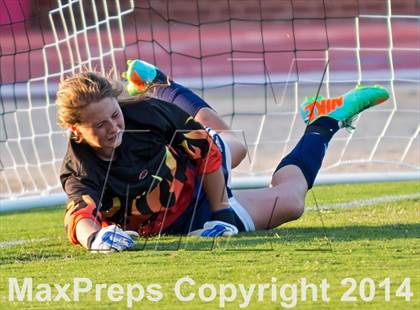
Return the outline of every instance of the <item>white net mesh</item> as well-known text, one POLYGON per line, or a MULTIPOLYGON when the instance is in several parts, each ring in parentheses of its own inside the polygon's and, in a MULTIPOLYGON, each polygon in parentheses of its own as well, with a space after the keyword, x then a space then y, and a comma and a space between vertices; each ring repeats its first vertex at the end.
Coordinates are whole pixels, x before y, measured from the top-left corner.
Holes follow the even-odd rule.
POLYGON ((249 156, 235 171, 236 176, 251 177, 270 174, 281 158, 295 145, 305 128, 296 110, 306 96, 316 94, 327 61, 326 75, 321 88, 322 96, 338 96, 359 83, 383 85, 391 91, 391 97, 388 102, 363 113, 356 123, 357 129, 354 133, 340 132, 332 142, 321 172, 336 174, 367 172, 420 172, 419 110, 420 86, 420 9, 417 1, 379 1, 369 5, 362 1, 241 1, 235 0, 205 1, 118 1, 71 0, 65 1, 5 1, 2 5, 0 51, 1 73, 0 150, 1 154, 0 199, 61 192, 58 171, 65 151, 67 136, 56 124, 54 96, 60 77, 78 71, 83 65, 104 72, 114 69, 115 77, 124 70, 126 59, 140 58, 155 64, 175 80, 192 88, 222 115, 248 146, 249 156))

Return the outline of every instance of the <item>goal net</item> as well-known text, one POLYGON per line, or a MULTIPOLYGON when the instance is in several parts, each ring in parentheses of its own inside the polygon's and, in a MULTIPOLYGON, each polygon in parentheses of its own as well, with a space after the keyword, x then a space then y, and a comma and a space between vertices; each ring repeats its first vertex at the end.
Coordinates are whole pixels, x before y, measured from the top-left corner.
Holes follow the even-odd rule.
POLYGON ((52 1, 2 0, 0 4, 0 199, 7 200, 29 196, 48 197, 56 193, 62 195, 59 179, 59 168, 66 149, 67 134, 57 126, 54 94, 61 76, 79 71, 83 65, 104 72, 114 69, 116 77, 124 70, 127 59, 141 58, 156 65, 176 81, 193 89, 218 111, 248 147, 248 156, 235 171, 234 177, 253 187, 261 177, 266 182, 279 161, 296 143, 304 131, 304 124, 297 111, 305 96, 314 96, 319 88, 322 96, 338 96, 358 84, 382 84, 392 95, 387 103, 366 111, 356 122, 357 131, 349 133, 343 130, 332 141, 321 171, 320 181, 332 175, 336 181, 354 179, 367 173, 372 180, 386 176, 394 179, 419 177, 420 165, 419 123, 420 119, 420 3, 414 0, 359 1, 355 0, 334 1, 330 0, 173 0, 140 1, 110 0, 57 0, 52 1))

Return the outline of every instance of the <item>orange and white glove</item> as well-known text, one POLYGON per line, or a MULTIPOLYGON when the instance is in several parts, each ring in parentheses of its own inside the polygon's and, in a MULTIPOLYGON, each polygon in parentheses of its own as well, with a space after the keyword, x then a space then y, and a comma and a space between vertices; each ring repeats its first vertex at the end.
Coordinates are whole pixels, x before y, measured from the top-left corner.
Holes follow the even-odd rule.
POLYGON ((135 60, 127 60, 127 72, 122 73, 122 77, 128 81, 126 88, 127 91, 130 96, 133 96, 142 94, 149 90, 155 83, 154 83, 158 74, 158 68, 153 65, 142 60, 137 59, 135 60))

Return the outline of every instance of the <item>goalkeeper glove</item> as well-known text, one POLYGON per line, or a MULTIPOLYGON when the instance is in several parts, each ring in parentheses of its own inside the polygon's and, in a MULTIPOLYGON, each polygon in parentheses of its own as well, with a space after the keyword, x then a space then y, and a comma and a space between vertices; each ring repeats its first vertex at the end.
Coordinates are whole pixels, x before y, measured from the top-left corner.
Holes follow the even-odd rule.
POLYGON ((127 60, 127 72, 122 73, 122 77, 128 81, 126 88, 127 91, 130 96, 140 95, 146 92, 150 89, 155 86, 162 85, 169 85, 168 79, 157 67, 142 60, 137 59, 135 60, 127 60))
POLYGON ((212 237, 227 236, 232 236, 238 234, 238 230, 237 227, 231 224, 222 221, 214 220, 212 221, 207 221, 204 225, 202 229, 200 229, 193 231, 188 234, 190 236, 212 237))
POLYGON ((135 237, 134 233, 138 236, 138 234, 134 232, 125 232, 120 228, 115 225, 111 225, 101 229, 92 236, 92 240, 90 244, 89 249, 94 252, 106 253, 117 252, 125 250, 131 248, 134 244, 132 237, 135 237))

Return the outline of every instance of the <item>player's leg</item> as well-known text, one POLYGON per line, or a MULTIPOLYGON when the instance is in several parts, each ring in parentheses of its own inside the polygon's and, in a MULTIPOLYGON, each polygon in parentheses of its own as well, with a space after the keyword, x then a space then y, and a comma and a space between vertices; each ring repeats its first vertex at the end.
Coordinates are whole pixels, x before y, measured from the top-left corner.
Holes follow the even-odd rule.
MULTIPOLYGON (((272 187, 263 189, 240 191, 233 193, 239 202, 248 212, 252 218, 256 229, 267 229, 276 227, 286 222, 294 220, 300 217, 304 210, 304 203, 307 190, 311 187, 315 179, 317 173, 321 166, 327 145, 332 136, 338 129, 338 125, 336 121, 326 117, 319 120, 332 120, 331 133, 329 136, 322 136, 318 131, 306 131, 304 135, 292 151, 286 157, 282 159, 272 177, 272 187)), ((314 125, 320 128, 319 121, 314 125)), ((307 128, 311 130, 311 125, 307 128)))
POLYGON ((340 127, 348 127, 352 118, 365 109, 385 101, 389 95, 385 89, 377 86, 373 87, 359 87, 338 98, 317 100, 309 99, 301 105, 301 113, 305 121, 309 123, 303 136, 295 147, 279 164, 273 175, 271 188, 238 191, 233 194, 239 202, 247 211, 254 223, 256 229, 266 229, 275 227, 300 217, 304 210, 304 203, 307 190, 311 188, 322 163, 329 142, 340 127))
POLYGON ((173 103, 194 117, 194 119, 202 124, 215 130, 221 135, 223 139, 228 145, 231 152, 232 160, 232 168, 237 167, 246 155, 246 149, 243 143, 239 140, 237 136, 211 106, 210 106, 201 98, 187 88, 173 81, 171 81, 170 85, 165 87, 157 87, 155 90, 155 94, 157 98, 173 103))
POLYGON ((246 155, 246 149, 244 145, 238 138, 235 133, 231 131, 229 127, 217 113, 201 98, 189 89, 173 81, 169 81, 165 74, 152 65, 140 60, 137 60, 128 62, 128 70, 125 77, 129 80, 128 93, 135 94, 153 84, 153 96, 162 100, 173 103, 195 118, 195 120, 207 127, 213 128, 221 134, 224 140, 230 147, 232 159, 232 167, 236 167, 243 160, 246 155))
POLYGON ((197 113, 195 117, 196 120, 207 127, 213 128, 215 130, 220 133, 223 139, 228 145, 231 153, 232 163, 232 168, 234 168, 240 164, 247 154, 247 150, 245 146, 238 137, 236 133, 232 131, 229 127, 217 113, 211 108, 204 107, 200 109, 197 113))

